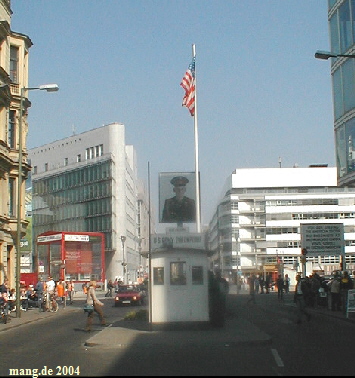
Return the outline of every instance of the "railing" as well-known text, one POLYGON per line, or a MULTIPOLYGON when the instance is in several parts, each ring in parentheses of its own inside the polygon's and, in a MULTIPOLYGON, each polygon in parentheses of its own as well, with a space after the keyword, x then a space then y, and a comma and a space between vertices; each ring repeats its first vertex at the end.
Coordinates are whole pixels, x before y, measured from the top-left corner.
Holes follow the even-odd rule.
POLYGON ((20 93, 20 91, 19 84, 11 83, 10 86, 11 94, 14 95, 19 95, 20 93))

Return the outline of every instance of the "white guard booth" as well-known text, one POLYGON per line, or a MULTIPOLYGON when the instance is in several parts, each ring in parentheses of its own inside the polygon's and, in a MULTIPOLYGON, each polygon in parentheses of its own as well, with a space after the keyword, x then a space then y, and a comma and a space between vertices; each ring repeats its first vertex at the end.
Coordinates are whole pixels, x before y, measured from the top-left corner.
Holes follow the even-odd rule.
POLYGON ((151 319, 152 323, 191 322, 209 322, 208 283, 208 274, 209 264, 207 251, 203 249, 180 247, 173 247, 171 245, 163 248, 153 248, 151 257, 152 281, 152 310, 151 319))

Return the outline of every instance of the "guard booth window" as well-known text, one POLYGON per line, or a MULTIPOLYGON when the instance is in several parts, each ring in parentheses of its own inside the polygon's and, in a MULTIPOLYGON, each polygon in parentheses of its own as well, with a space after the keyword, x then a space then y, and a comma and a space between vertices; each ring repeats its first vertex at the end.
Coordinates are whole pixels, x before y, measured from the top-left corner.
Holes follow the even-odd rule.
POLYGON ((153 281, 154 285, 164 285, 164 267, 154 267, 153 272, 153 281))
POLYGON ((171 262, 170 265, 170 285, 186 285, 186 262, 171 262))

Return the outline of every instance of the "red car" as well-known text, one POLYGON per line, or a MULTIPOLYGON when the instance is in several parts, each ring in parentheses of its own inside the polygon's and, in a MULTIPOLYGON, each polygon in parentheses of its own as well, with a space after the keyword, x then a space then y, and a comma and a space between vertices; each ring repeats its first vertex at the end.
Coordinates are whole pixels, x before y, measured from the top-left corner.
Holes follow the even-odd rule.
POLYGON ((116 291, 115 300, 115 306, 124 305, 124 304, 135 305, 142 305, 143 303, 143 294, 140 289, 140 288, 134 285, 120 285, 119 287, 118 285, 118 290, 116 291))

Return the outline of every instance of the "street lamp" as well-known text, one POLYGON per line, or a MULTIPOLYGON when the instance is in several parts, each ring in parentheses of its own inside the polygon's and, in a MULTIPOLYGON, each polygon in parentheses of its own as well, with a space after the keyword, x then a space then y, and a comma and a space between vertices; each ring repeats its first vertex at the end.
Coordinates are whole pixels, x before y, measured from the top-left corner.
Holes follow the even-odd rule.
POLYGON ((122 235, 121 237, 122 247, 122 258, 123 276, 123 283, 126 284, 126 267, 127 263, 125 261, 125 252, 124 248, 126 239, 126 237, 122 235))
POLYGON ((41 85, 38 87, 22 87, 20 93, 20 106, 19 110, 20 114, 19 120, 18 137, 19 142, 18 143, 19 148, 18 159, 18 185, 17 189, 18 193, 17 202, 17 232, 16 255, 16 317, 21 317, 20 300, 20 272, 21 274, 20 266, 21 260, 20 256, 21 240, 21 203, 22 197, 21 193, 22 183, 22 161, 23 157, 22 144, 22 123, 24 107, 23 105, 24 101, 24 95, 25 91, 34 90, 44 90, 48 92, 52 92, 60 90, 57 84, 47 84, 45 85, 41 85))
POLYGON ((315 58, 320 59, 327 60, 330 58, 344 57, 355 58, 355 54, 339 54, 332 52, 327 51, 317 50, 315 54, 315 58))
POLYGON ((237 280, 236 279, 237 287, 237 294, 239 294, 240 288, 240 276, 242 273, 241 259, 240 244, 241 240, 239 236, 236 240, 237 244, 237 280), (240 270, 239 268, 240 266, 240 270))

